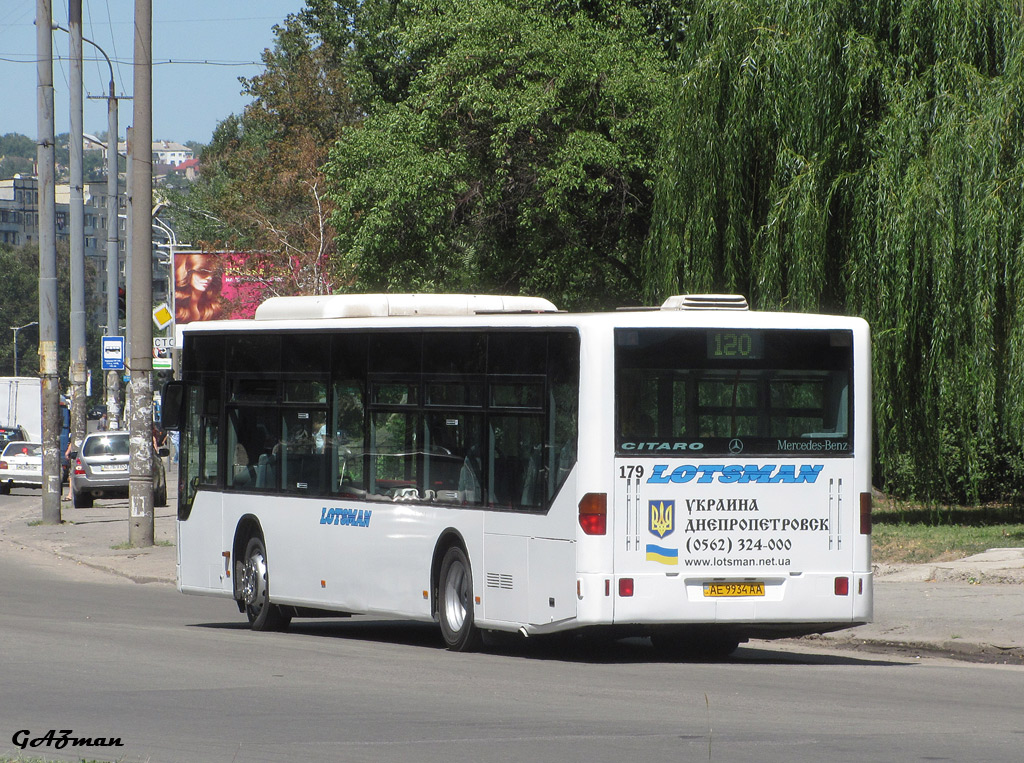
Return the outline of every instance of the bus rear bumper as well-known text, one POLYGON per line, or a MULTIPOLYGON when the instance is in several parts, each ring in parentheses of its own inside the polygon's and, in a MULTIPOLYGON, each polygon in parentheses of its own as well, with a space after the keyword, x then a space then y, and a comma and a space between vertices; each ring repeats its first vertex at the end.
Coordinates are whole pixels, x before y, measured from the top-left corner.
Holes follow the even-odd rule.
POLYGON ((741 578, 658 573, 613 576, 596 574, 579 576, 578 625, 741 625, 754 637, 755 632, 775 633, 777 637, 826 632, 871 622, 873 612, 873 576, 871 572, 781 573, 746 575, 741 578), (763 591, 756 585, 735 589, 740 595, 729 595, 734 589, 717 590, 706 588, 707 583, 763 583, 763 591))

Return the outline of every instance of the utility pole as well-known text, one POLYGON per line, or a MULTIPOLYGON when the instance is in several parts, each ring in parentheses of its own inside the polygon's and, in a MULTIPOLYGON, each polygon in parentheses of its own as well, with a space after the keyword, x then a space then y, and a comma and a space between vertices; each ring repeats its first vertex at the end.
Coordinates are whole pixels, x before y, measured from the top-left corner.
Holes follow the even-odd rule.
POLYGON ((75 445, 74 450, 79 452, 86 433, 86 397, 87 367, 85 317, 84 190, 83 165, 83 73, 82 0, 69 0, 70 62, 70 134, 69 143, 70 165, 70 272, 71 298, 70 331, 71 365, 71 399, 70 403, 71 425, 70 439, 75 445))
MULTIPOLYGON (((118 107, 113 70, 108 56, 100 49, 107 61, 110 68, 108 103, 107 160, 107 225, 106 256, 107 281, 106 334, 110 336, 120 336, 120 329, 118 316, 119 248, 118 144, 118 107)), ((106 403, 109 428, 118 428, 120 416, 120 380, 118 370, 109 370, 106 376, 106 403)))
MULTIPOLYGON (((118 313, 119 253, 118 140, 118 109, 113 66, 109 57, 103 49, 93 41, 83 36, 80 40, 93 46, 106 60, 110 76, 107 96, 108 120, 108 137, 106 145, 93 136, 81 133, 82 137, 105 147, 107 154, 107 233, 106 243, 107 307, 106 336, 120 336, 118 313)), ((120 384, 118 371, 110 370, 106 377, 106 400, 109 429, 118 429, 120 416, 120 384)), ((72 38, 72 61, 81 61, 74 54, 74 33, 55 23, 52 28, 67 32, 72 38)), ((78 356, 74 353, 74 330, 75 300, 73 295, 72 308, 73 358, 78 356)), ((75 249, 74 240, 75 230, 85 232, 72 222, 72 254, 75 249)), ((72 85, 72 115, 76 113, 73 94, 82 90, 72 85)), ((83 349, 82 374, 86 373, 84 354, 85 341, 83 328, 82 345, 83 349)), ((84 404, 80 431, 85 433, 84 404)), ((73 0, 78 7, 80 24, 80 0, 73 0)), ((74 177, 74 156, 72 155, 72 177, 74 177)), ((76 290, 72 272, 72 293, 76 290)), ((73 115, 72 120, 72 138, 75 132, 73 115)), ((84 301, 80 312, 84 318, 84 301)), ((84 281, 84 260, 83 256, 83 285, 84 281)), ((69 18, 72 12, 69 8, 69 18)))
POLYGON ((37 179, 39 195, 39 296, 41 404, 43 457, 42 520, 44 524, 61 524, 60 502, 62 486, 59 409, 59 379, 57 365, 57 293, 55 202, 55 163, 54 100, 52 66, 52 0, 36 0, 37 57, 37 179))
POLYGON ((133 104, 133 146, 131 156, 132 191, 130 202, 131 210, 132 272, 127 297, 132 306, 128 332, 130 339, 131 411, 130 415, 129 540, 131 546, 152 546, 154 541, 153 479, 152 317, 152 0, 135 0, 135 24, 133 104))
MULTIPOLYGON (((83 41, 93 46, 106 60, 110 76, 107 95, 108 135, 106 145, 107 157, 107 218, 106 259, 107 295, 105 336, 121 336, 118 314, 119 265, 119 249, 118 142, 118 97, 116 93, 114 71, 109 57, 101 47, 91 40, 83 37, 83 41)), ((120 409, 120 374, 112 369, 106 376, 106 403, 109 429, 119 429, 120 409)))
MULTIPOLYGON (((127 201, 125 215, 126 224, 125 277, 126 293, 130 288, 132 280, 133 216, 133 163, 132 159, 134 142, 132 126, 127 126, 126 131, 126 176, 125 180, 127 201)), ((126 359, 131 357, 131 344, 132 338, 130 328, 132 324, 132 306, 131 299, 126 296, 125 313, 126 359)), ((128 426, 126 412, 125 429, 128 426)), ((129 394, 126 390, 126 399, 129 394)))

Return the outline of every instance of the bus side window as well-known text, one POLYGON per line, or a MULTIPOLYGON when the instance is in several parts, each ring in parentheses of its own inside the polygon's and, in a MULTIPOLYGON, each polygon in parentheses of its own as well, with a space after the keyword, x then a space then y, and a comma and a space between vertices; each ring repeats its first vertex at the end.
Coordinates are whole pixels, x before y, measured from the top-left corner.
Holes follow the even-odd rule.
POLYGON ((202 387, 198 385, 187 385, 185 392, 185 427, 180 440, 180 459, 181 465, 179 473, 179 519, 187 519, 197 491, 199 473, 201 414, 202 387))
POLYGON ((333 468, 337 469, 332 478, 333 489, 354 497, 365 495, 364 414, 364 397, 362 388, 354 381, 335 383, 333 394, 333 420, 330 426, 326 448, 333 468))
POLYGON ((247 405, 227 409, 227 425, 228 439, 227 446, 228 468, 225 475, 228 486, 248 490, 258 489, 262 490, 271 489, 276 486, 272 481, 268 482, 266 470, 267 457, 277 440, 273 409, 247 405))
POLYGON ((483 502, 481 471, 483 419, 482 414, 465 411, 431 411, 425 417, 425 433, 422 480, 424 499, 432 501, 462 505, 477 504, 483 502))
POLYGON ((221 384, 219 378, 211 378, 204 381, 202 386, 201 411, 199 422, 200 451, 199 456, 199 485, 216 486, 218 482, 219 468, 219 412, 221 405, 221 384))
POLYGON ((297 491, 318 494, 326 482, 327 457, 323 450, 326 444, 325 413, 321 411, 284 409, 281 416, 282 432, 280 447, 275 449, 282 488, 287 491, 297 491))

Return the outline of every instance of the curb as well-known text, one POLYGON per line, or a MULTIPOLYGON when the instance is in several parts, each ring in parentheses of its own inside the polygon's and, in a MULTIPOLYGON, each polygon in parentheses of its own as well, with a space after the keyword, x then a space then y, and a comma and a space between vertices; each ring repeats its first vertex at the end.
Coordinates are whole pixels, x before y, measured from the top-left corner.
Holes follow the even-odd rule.
POLYGON ((795 641, 831 648, 838 648, 873 654, 894 654, 915 659, 925 656, 951 659, 959 661, 986 664, 1024 665, 1024 648, 1012 646, 1001 647, 993 644, 968 642, 948 641, 940 643, 933 643, 847 637, 838 637, 827 635, 811 635, 795 641))

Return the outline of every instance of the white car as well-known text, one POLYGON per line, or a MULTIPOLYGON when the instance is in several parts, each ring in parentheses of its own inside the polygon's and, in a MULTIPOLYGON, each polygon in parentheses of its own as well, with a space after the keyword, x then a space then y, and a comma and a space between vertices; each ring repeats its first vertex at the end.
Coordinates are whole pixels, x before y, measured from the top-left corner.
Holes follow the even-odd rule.
POLYGON ((21 441, 11 441, 4 446, 0 458, 0 494, 9 494, 12 487, 25 487, 40 488, 42 481, 42 447, 40 443, 21 441))

